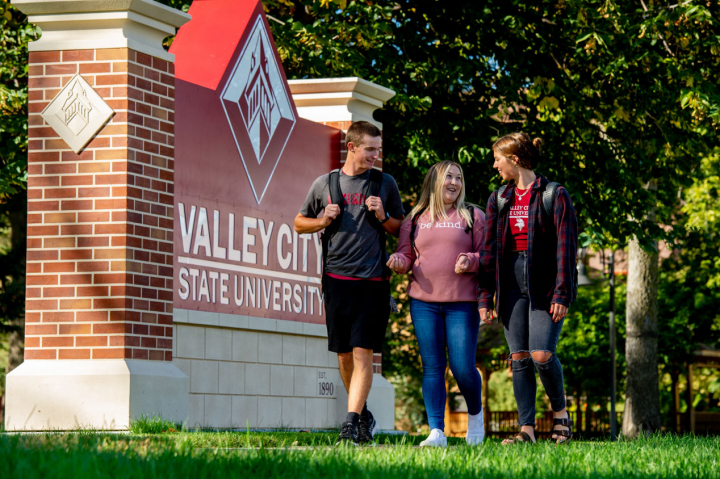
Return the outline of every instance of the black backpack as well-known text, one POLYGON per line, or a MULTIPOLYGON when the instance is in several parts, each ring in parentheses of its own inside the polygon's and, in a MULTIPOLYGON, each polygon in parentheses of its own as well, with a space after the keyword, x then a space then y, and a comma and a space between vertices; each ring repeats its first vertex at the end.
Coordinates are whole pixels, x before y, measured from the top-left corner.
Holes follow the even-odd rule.
MULTIPOLYGON (((337 169, 330 172, 329 177, 329 191, 332 204, 337 204, 340 208, 340 213, 325 230, 321 238, 322 246, 323 272, 325 271, 330 240, 337 232, 339 228, 344 208, 344 200, 340 186, 340 170, 337 169)), ((364 193, 365 198, 372 196, 379 196, 383 180, 383 173, 375 169, 371 169, 364 193)), ((366 216, 371 225, 377 229, 379 233, 379 241, 382 247, 383 252, 386 239, 384 227, 379 222, 375 216, 363 205, 366 216)))
MULTIPOLYGON (((549 182, 542 194, 542 204, 544 213, 548 216, 553 216, 554 208, 554 194, 557 188, 561 185, 556 182, 549 182)), ((495 192, 498 215, 502 211, 507 204, 508 200, 502 196, 508 185, 503 185, 495 192)))
MULTIPOLYGON (((415 234, 417 227, 417 223, 420 217, 426 210, 426 207, 416 213, 413 217, 412 220, 410 232, 411 252, 411 268, 414 263, 415 259, 419 254, 415 244, 415 234)), ((471 236, 471 242, 474 246, 474 234, 473 227, 468 224, 465 229, 465 234, 469 233, 471 236)), ((474 223, 474 209, 472 205, 468 205, 467 208, 474 223)))

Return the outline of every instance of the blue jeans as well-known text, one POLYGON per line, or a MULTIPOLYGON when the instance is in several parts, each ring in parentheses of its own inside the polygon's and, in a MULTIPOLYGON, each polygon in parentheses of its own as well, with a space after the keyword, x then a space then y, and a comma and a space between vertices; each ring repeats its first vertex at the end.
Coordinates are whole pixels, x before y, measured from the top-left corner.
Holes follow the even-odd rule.
POLYGON ((476 352, 479 327, 479 315, 476 302, 428 302, 412 299, 410 307, 411 316, 419 346, 423 369, 422 390, 430 428, 444 430, 444 416, 446 399, 445 376, 447 360, 449 356, 450 369, 466 401, 469 414, 476 415, 482 410, 481 394, 482 380, 476 368, 476 352))
POLYGON ((518 360, 513 359, 511 363, 513 374, 513 387, 519 414, 519 425, 535 425, 536 378, 535 373, 536 369, 548 396, 554 412, 560 411, 566 407, 562 366, 555 352, 564 321, 553 322, 549 312, 542 310, 531 310, 528 294, 527 267, 527 252, 508 253, 504 261, 501 273, 501 294, 499 312, 504 328, 505 336, 511 353, 542 351, 552 353, 552 357, 546 362, 539 362, 530 357, 518 360))

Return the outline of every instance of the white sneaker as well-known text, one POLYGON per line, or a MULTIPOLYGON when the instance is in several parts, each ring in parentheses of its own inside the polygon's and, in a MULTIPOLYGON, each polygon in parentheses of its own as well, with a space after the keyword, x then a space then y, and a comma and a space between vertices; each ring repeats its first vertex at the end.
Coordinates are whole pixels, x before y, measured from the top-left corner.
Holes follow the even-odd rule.
POLYGON ((421 442, 420 445, 422 447, 447 447, 447 440, 442 430, 433 428, 428 438, 421 442))
POLYGON ((485 433, 483 415, 482 409, 477 415, 472 415, 468 414, 468 428, 466 436, 466 441, 468 445, 479 445, 484 441, 485 433))

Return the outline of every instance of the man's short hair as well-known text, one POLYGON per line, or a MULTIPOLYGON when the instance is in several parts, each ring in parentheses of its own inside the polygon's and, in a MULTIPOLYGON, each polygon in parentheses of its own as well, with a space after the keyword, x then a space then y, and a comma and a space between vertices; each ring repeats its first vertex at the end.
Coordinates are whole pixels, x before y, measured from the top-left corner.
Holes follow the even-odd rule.
POLYGON ((346 134, 346 144, 351 142, 355 145, 361 144, 365 135, 372 137, 378 137, 382 134, 379 128, 371 123, 366 121, 358 121, 352 123, 346 134))

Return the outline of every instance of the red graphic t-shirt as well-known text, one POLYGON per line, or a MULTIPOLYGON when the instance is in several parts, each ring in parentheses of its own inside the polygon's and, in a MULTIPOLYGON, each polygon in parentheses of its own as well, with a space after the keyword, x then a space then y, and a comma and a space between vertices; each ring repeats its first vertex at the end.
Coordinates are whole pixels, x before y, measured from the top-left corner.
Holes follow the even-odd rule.
POLYGON ((511 232, 511 238, 510 251, 527 251, 528 226, 528 213, 530 198, 530 189, 522 190, 516 188, 511 201, 509 216, 511 232))

